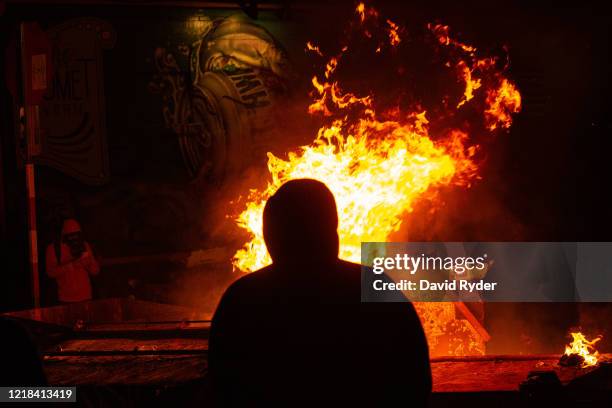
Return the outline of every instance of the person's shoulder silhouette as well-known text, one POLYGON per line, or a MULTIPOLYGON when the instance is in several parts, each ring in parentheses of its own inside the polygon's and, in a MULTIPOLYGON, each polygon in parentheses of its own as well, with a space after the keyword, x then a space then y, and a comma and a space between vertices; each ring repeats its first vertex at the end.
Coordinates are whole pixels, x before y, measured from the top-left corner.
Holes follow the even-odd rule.
POLYGON ((322 182, 304 179, 286 182, 266 203, 263 216, 263 234, 274 264, 236 280, 225 292, 214 315, 209 340, 209 368, 214 391, 221 406, 326 406, 333 403, 366 406, 387 406, 401 395, 413 406, 424 405, 432 387, 427 345, 419 319, 411 303, 360 303, 361 266, 339 260, 338 217, 334 196, 322 182))

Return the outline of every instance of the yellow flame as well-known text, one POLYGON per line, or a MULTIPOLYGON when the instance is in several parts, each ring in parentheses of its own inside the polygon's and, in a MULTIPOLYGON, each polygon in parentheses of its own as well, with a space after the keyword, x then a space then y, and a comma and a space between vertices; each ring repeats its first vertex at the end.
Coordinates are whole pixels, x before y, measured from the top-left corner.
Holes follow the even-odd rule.
POLYGON ((591 341, 587 340, 585 336, 580 332, 572 332, 571 335, 573 340, 570 344, 566 346, 564 354, 568 356, 574 354, 581 356, 583 359, 582 367, 589 367, 597 364, 599 354, 597 350, 595 350, 594 345, 601 340, 601 337, 597 337, 591 341))
POLYGON ((345 134, 342 121, 336 121, 332 125, 321 128, 313 145, 302 147, 298 153, 290 153, 286 161, 268 152, 268 167, 272 180, 265 191, 254 193, 246 209, 238 218, 238 224, 253 233, 254 237, 245 247, 237 252, 234 259, 235 268, 245 271, 252 271, 271 263, 262 237, 262 215, 265 202, 285 181, 298 178, 313 178, 324 182, 336 196, 339 216, 340 258, 352 261, 360 261, 360 246, 362 241, 385 241, 389 235, 399 229, 404 215, 412 210, 415 200, 423 195, 431 186, 458 182, 475 175, 476 168, 463 144, 467 135, 457 131, 443 144, 435 144, 425 132, 417 130, 417 126, 424 128, 424 124, 404 125, 394 121, 380 121, 368 118, 362 119, 345 134))
POLYGON ((356 8, 356 12, 359 16, 361 22, 364 22, 365 20, 365 4, 362 2, 358 4, 356 8))

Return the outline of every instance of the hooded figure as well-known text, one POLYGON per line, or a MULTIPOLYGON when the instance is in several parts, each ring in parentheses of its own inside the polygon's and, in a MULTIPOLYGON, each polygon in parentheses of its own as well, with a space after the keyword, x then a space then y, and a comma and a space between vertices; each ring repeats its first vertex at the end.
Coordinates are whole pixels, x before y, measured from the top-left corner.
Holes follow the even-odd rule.
POLYGON ((263 222, 264 239, 273 261, 272 265, 238 279, 225 291, 213 318, 209 342, 209 366, 212 384, 219 406, 263 406, 267 407, 324 406, 405 406, 416 407, 425 405, 431 389, 431 377, 427 344, 418 316, 410 303, 360 303, 361 266, 339 260, 338 217, 334 197, 324 184, 314 180, 302 179, 287 182, 269 199, 264 209, 263 222))
POLYGON ((99 265, 92 253, 90 246, 83 238, 80 226, 75 219, 66 219, 63 224, 60 241, 48 245, 46 252, 46 270, 49 277, 56 279, 58 288, 58 301, 67 303, 84 301, 92 299, 92 290, 89 276, 99 274, 99 265))

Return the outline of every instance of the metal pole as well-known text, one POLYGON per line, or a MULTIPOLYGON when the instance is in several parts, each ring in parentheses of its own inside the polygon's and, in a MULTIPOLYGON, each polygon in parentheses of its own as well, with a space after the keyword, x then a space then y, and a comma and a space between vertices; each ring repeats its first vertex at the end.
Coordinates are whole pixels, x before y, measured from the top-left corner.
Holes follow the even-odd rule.
POLYGON ((37 233, 36 212, 35 175, 35 168, 33 163, 26 163, 26 183, 28 199, 28 214, 29 236, 30 263, 31 279, 31 287, 34 306, 36 308, 40 307, 40 287, 38 261, 37 233))
POLYGON ((22 76, 24 95, 24 103, 25 107, 24 111, 26 122, 25 130, 26 134, 26 161, 25 168, 28 218, 30 266, 31 284, 32 300, 35 308, 40 308, 40 280, 38 266, 37 227, 36 216, 35 169, 32 159, 33 147, 36 142, 35 140, 38 136, 38 106, 34 105, 31 99, 29 87, 32 80, 31 73, 28 71, 32 69, 27 51, 25 29, 25 23, 21 23, 20 31, 21 35, 21 56, 22 76))

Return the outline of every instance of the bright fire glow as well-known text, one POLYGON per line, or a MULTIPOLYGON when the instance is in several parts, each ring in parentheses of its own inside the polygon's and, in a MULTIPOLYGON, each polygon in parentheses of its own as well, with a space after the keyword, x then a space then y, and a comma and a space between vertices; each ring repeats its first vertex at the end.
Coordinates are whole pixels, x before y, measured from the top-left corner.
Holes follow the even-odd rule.
MULTIPOLYGON (((234 255, 234 267, 245 272, 257 270, 271 262, 262 235, 262 213, 266 200, 286 181, 298 178, 312 178, 324 182, 335 195, 339 213, 340 258, 352 261, 360 261, 360 244, 364 241, 386 241, 391 234, 397 231, 417 200, 425 198, 435 199, 437 187, 449 185, 469 186, 472 181, 478 178, 477 165, 474 159, 478 146, 469 144, 469 134, 464 129, 447 129, 442 136, 432 137, 427 112, 421 110, 400 114, 400 109, 392 108, 379 113, 374 107, 375 95, 358 96, 343 89, 333 77, 341 60, 340 56, 349 49, 345 44, 339 55, 330 58, 324 68, 322 78, 316 76, 312 79, 314 101, 309 108, 309 113, 330 117, 328 123, 323 125, 312 143, 288 154, 286 159, 268 153, 268 166, 270 181, 264 190, 250 192, 245 209, 235 218, 238 225, 251 233, 252 239, 234 255)), ((495 69, 492 58, 475 58, 475 48, 451 39, 448 34, 448 26, 429 26, 441 47, 456 46, 463 54, 463 59, 451 62, 456 68, 458 79, 466 82, 465 92, 457 103, 459 107, 471 103, 478 92, 483 92, 481 99, 484 103, 480 109, 489 130, 509 127, 512 119, 511 114, 520 110, 520 95, 513 84, 495 69), (477 76, 492 71, 494 80, 486 83, 477 76)), ((392 47, 400 44, 400 26, 384 19, 387 40, 392 47)), ((360 3, 356 10, 357 19, 362 23, 367 20, 378 18, 378 12, 360 3)), ((306 48, 319 54, 320 50, 309 42, 306 48)))
POLYGON ((511 113, 517 112, 520 108, 521 104, 521 98, 520 94, 514 85, 508 79, 503 78, 498 87, 491 90, 487 93, 487 101, 488 107, 484 114, 487 121, 488 130, 495 130, 500 126, 504 128, 509 128, 512 122, 511 113))
POLYGON ((566 346, 564 354, 568 356, 574 354, 581 356, 583 359, 582 368, 597 365, 599 353, 595 350, 594 345, 601 340, 601 337, 597 337, 591 341, 587 340, 585 336, 580 332, 572 332, 571 335, 573 340, 570 344, 566 346))
POLYGON ((268 168, 272 176, 272 182, 248 204, 248 208, 239 216, 239 224, 254 233, 254 239, 235 255, 235 266, 242 271, 252 271, 270 263, 262 234, 262 215, 265 202, 285 181, 300 178, 312 178, 324 182, 336 196, 339 215, 339 232, 341 244, 340 257, 352 261, 360 261, 360 246, 362 241, 385 241, 388 236, 399 229, 403 216, 412 209, 414 201, 434 185, 464 182, 475 175, 476 168, 463 144, 466 137, 464 133, 456 132, 443 144, 435 144, 425 133, 416 129, 424 124, 417 118, 414 126, 400 124, 394 121, 379 121, 373 118, 363 118, 345 131, 342 122, 336 122, 320 129, 318 137, 312 145, 304 147, 297 153, 290 153, 287 161, 268 153, 268 168))

